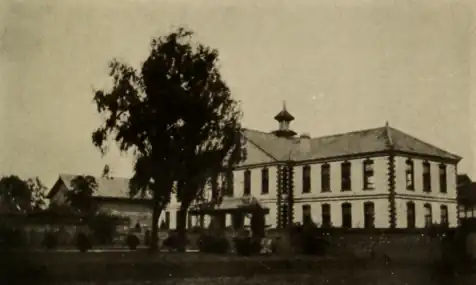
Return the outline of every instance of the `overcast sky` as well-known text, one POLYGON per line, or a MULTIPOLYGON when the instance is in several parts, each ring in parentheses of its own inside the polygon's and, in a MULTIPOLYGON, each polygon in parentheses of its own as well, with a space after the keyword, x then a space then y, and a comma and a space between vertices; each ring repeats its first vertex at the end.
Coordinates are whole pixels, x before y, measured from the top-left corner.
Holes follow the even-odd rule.
POLYGON ((186 26, 196 33, 196 40, 219 50, 222 73, 236 99, 242 101, 245 127, 268 131, 278 127, 273 117, 281 108, 283 99, 296 119, 290 126, 299 133, 307 132, 317 136, 382 126, 388 121, 390 125, 463 157, 459 167, 459 172, 468 172, 476 179, 475 145, 475 86, 471 77, 472 55, 474 44, 471 1, 275 1, 191 1, 182 0, 158 1, 14 0, 1 3, 2 16, 0 100, 0 173, 6 174, 14 173, 26 177, 39 175, 49 187, 59 173, 82 173, 99 175, 105 163, 112 163, 113 176, 131 176, 131 159, 113 152, 103 160, 90 141, 91 132, 101 123, 92 103, 93 89, 108 86, 107 62, 116 57, 138 67, 147 56, 150 40, 155 36, 164 35, 179 26, 186 26))

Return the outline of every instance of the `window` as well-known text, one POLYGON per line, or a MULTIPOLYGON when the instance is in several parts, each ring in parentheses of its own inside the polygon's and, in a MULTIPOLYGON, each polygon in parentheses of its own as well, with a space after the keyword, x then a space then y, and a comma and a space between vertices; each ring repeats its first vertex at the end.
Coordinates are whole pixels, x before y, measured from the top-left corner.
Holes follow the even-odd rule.
POLYGON ((244 175, 244 188, 243 195, 250 195, 251 193, 251 171, 249 170, 245 170, 244 175))
POLYGON ((228 179, 225 192, 224 195, 229 197, 233 197, 234 193, 234 172, 232 171, 228 171, 226 175, 228 176, 228 179))
POLYGON ((302 206, 302 220, 303 224, 308 224, 312 222, 311 210, 311 206, 306 204, 302 206))
POLYGON ((341 185, 342 191, 347 191, 351 190, 351 166, 350 162, 345 162, 341 164, 341 185))
POLYGON ((321 167, 321 191, 324 192, 330 192, 330 165, 328 164, 323 164, 321 167))
POLYGON ((374 189, 374 164, 373 160, 368 159, 364 161, 363 173, 364 189, 369 190, 374 189))
POLYGON ((425 222, 425 227, 430 227, 432 223, 432 209, 430 204, 426 203, 424 206, 424 210, 425 216, 424 214, 425 222))
POLYGON ((307 165, 302 168, 302 188, 303 186, 302 192, 305 193, 310 193, 311 191, 311 170, 310 166, 307 165))
POLYGON ((405 174, 406 180, 406 189, 409 190, 414 190, 414 164, 412 160, 410 159, 409 158, 406 162, 406 176, 405 174))
POLYGON ((407 202, 407 228, 415 228, 415 204, 412 202, 407 202))
POLYGON ((189 230, 190 229, 193 227, 193 223, 192 216, 189 212, 187 215, 187 221, 189 230))
POLYGON ((352 221, 351 204, 349 203, 345 203, 343 204, 342 205, 342 227, 345 228, 351 228, 352 226, 352 221))
POLYGON ((426 161, 424 161, 422 167, 423 165, 423 191, 428 192, 432 191, 431 190, 431 175, 430 171, 431 171, 430 163, 426 161))
POLYGON ((375 208, 374 203, 370 202, 366 202, 365 204, 364 202, 364 227, 368 229, 369 228, 374 228, 375 226, 374 222, 375 218, 375 208))
POLYGON ((166 211, 168 212, 165 212, 165 217, 164 221, 165 229, 170 229, 170 212, 166 211))
POLYGON ((261 172, 261 193, 264 194, 268 194, 269 192, 269 172, 268 168, 263 168, 261 172))
POLYGON ((441 205, 440 209, 441 215, 441 224, 444 225, 448 225, 448 209, 446 205, 441 205))
POLYGON ((329 204, 324 204, 320 207, 322 207, 322 227, 330 227, 331 225, 331 209, 329 204))
POLYGON ((439 176, 440 192, 443 193, 447 193, 447 174, 446 165, 444 164, 440 164, 439 167, 439 176))
POLYGON ((458 208, 458 214, 460 218, 466 218, 466 207, 463 205, 459 205, 458 208))

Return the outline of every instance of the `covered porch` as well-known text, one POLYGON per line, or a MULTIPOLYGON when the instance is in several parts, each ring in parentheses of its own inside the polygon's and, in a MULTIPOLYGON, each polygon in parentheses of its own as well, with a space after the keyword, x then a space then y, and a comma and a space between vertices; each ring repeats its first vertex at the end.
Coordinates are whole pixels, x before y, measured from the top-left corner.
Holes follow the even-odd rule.
POLYGON ((224 231, 231 228, 234 232, 250 229, 254 236, 263 236, 266 227, 265 220, 265 215, 269 213, 269 209, 263 206, 263 204, 256 198, 252 196, 246 196, 244 197, 224 197, 221 203, 202 203, 191 208, 189 213, 194 216, 198 216, 199 220, 203 221, 205 216, 210 216, 210 228, 219 231, 224 231))

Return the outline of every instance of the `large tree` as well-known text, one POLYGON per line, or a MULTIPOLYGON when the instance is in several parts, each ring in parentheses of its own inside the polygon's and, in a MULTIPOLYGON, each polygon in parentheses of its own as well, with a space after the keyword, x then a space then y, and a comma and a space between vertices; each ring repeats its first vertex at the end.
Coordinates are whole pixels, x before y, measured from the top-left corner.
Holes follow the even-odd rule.
POLYGON ((40 180, 39 178, 32 178, 24 180, 15 175, 11 175, 0 178, 0 211, 14 213, 29 213, 41 210, 45 205, 45 194, 46 188, 40 180))
MULTIPOLYGON (((192 32, 181 28, 164 37, 159 37, 152 40, 150 53, 139 72, 127 64, 114 60, 110 63, 110 74, 113 78, 113 86, 110 91, 96 91, 94 98, 99 112, 105 115, 104 124, 93 133, 93 143, 104 153, 108 138, 112 137, 118 144, 121 151, 128 152, 132 150, 135 155, 134 174, 130 183, 131 190, 130 195, 150 195, 153 213, 151 249, 157 249, 158 218, 170 200, 175 188, 185 210, 193 200, 200 196, 206 176, 239 162, 244 156, 240 130, 241 113, 236 102, 231 96, 229 89, 222 79, 217 66, 218 60, 218 52, 203 45, 192 42, 192 32)), ((185 215, 181 215, 180 224, 184 225, 185 215)))
POLYGON ((98 187, 96 179, 94 177, 87 175, 89 176, 78 176, 74 178, 71 182, 72 189, 66 193, 66 198, 68 202, 71 209, 75 212, 85 216, 94 216, 98 210, 98 206, 95 202, 93 198, 94 193, 96 192, 98 187))

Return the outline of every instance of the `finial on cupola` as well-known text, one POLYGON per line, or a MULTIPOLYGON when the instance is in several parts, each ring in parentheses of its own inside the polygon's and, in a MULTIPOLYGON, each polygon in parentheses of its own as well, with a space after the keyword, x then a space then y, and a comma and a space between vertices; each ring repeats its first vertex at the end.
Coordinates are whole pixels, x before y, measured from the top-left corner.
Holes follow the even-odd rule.
POLYGON ((281 137, 292 137, 296 135, 297 133, 289 129, 290 122, 294 120, 295 119, 287 110, 286 105, 286 101, 283 100, 283 106, 282 110, 273 118, 279 122, 279 129, 273 132, 276 136, 281 137))

